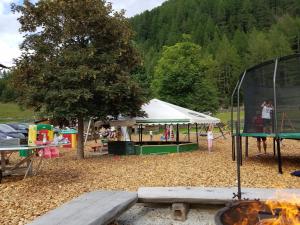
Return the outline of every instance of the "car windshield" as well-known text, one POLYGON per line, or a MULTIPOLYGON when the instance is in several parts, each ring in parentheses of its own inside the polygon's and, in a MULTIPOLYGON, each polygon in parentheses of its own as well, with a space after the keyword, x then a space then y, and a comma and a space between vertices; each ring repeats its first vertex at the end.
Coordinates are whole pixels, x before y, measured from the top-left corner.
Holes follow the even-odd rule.
POLYGON ((4 132, 16 132, 16 130, 9 126, 5 124, 0 124, 0 130, 4 132))

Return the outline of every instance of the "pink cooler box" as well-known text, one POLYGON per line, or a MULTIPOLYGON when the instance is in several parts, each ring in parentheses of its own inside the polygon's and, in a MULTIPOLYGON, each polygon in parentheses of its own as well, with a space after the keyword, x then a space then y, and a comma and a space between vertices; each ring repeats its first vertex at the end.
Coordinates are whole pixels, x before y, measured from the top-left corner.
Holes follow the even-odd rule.
POLYGON ((43 157, 48 159, 51 158, 55 158, 59 157, 59 151, 57 147, 45 147, 44 150, 40 150, 43 151, 44 151, 43 156, 43 157))
MULTIPOLYGON (((55 158, 59 157, 59 149, 56 147, 46 147, 43 149, 45 150, 40 150, 40 155, 44 154, 43 155, 43 157, 48 159, 51 158, 55 158), (41 152, 43 151, 43 153, 41 152)), ((36 141, 36 144, 39 145, 43 145, 43 142, 41 141, 36 141)), ((52 142, 49 142, 45 143, 49 145, 52 142)))

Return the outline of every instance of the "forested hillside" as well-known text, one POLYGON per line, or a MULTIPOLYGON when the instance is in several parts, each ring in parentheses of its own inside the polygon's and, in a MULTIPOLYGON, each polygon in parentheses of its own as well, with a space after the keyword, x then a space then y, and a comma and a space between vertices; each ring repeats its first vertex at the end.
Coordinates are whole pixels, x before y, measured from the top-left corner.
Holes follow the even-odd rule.
POLYGON ((201 92, 201 98, 205 99, 204 91, 211 97, 212 93, 204 88, 204 83, 209 83, 215 85, 209 89, 215 91, 219 104, 209 109, 214 111, 219 106, 227 106, 232 91, 241 72, 251 65, 279 56, 300 52, 300 0, 168 0, 161 6, 156 8, 151 11, 147 11, 130 19, 133 28, 136 32, 136 41, 144 60, 143 66, 138 70, 136 75, 145 88, 149 88, 151 97, 155 96, 163 99, 199 110, 207 110, 207 102, 199 102, 199 97, 191 107, 192 96, 197 96, 201 92), (185 60, 196 66, 201 62, 200 70, 191 69, 188 63, 180 63, 185 60), (191 57, 190 54, 195 55, 195 48, 202 52, 196 57, 191 57), (188 90, 187 83, 192 84, 188 90), (192 48, 189 44, 196 45, 192 48), (205 109, 200 105, 205 104, 205 109), (189 101, 184 100, 189 97, 189 101), (186 87, 182 89, 178 87, 186 87))

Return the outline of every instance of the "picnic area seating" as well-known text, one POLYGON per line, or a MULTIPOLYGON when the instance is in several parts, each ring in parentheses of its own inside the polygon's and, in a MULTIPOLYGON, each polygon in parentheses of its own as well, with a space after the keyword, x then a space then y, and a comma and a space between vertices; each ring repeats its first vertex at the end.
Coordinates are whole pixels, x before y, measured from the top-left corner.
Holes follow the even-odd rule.
POLYGON ((82 195, 79 197, 70 201, 58 208, 53 210, 38 218, 28 225, 106 225, 116 220, 119 216, 136 203, 138 198, 137 193, 129 192, 103 191, 95 191, 82 195))

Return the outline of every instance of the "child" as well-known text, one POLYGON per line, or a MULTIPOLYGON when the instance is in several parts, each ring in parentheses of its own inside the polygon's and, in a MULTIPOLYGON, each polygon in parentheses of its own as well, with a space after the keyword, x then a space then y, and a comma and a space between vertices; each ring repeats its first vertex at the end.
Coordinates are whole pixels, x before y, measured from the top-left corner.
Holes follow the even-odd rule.
POLYGON ((151 142, 153 139, 153 131, 149 131, 150 139, 151 142))
POLYGON ((213 125, 211 125, 213 124, 209 125, 207 133, 208 147, 209 154, 211 152, 213 144, 213 138, 214 140, 213 135, 213 130, 212 132, 213 128, 213 125))

